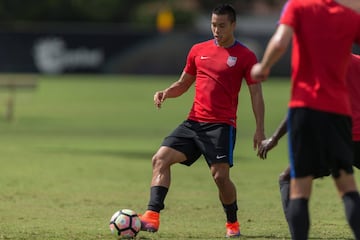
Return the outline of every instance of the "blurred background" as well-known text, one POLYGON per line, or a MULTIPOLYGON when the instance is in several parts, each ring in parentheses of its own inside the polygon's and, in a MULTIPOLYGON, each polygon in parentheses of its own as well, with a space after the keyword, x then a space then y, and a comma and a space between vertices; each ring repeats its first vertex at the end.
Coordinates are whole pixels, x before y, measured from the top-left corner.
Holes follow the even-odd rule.
MULTIPOLYGON (((11 73, 60 74, 68 73, 115 74, 179 74, 182 70, 185 63, 187 52, 194 43, 207 40, 212 38, 210 26, 211 9, 221 1, 199 0, 161 0, 155 1, 139 0, 10 0, 0 0, 0 72, 11 73)), ((252 49, 260 59, 266 44, 275 28, 285 0, 228 0, 238 12, 236 38, 252 49)), ((273 75, 284 76, 289 75, 289 53, 273 68, 273 75)))

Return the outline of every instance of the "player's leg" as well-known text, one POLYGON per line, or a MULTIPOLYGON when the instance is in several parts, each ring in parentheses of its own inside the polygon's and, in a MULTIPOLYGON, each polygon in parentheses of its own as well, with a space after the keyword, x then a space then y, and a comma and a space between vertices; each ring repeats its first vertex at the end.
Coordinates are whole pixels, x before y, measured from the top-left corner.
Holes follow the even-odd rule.
MULTIPOLYGON (((279 182, 280 190, 282 205, 285 217, 289 227, 290 232, 292 235, 291 228, 289 222, 289 211, 290 191, 290 166, 289 166, 280 174, 279 178, 279 182)), ((327 169, 325 169, 320 171, 321 173, 319 177, 329 176, 331 172, 327 169)), ((318 176, 315 176, 313 178, 314 181, 318 176)))
POLYGON ((356 239, 360 239, 360 197, 356 185, 354 177, 352 173, 347 173, 343 170, 340 170, 340 176, 337 178, 335 178, 335 183, 338 190, 339 194, 343 201, 346 217, 356 239))
POLYGON ((290 165, 290 173, 291 177, 290 184, 290 199, 288 207, 288 218, 292 239, 301 240, 308 239, 310 224, 309 208, 308 204, 311 193, 312 187, 313 176, 316 176, 321 169, 322 157, 324 149, 327 145, 323 143, 323 130, 324 130, 322 118, 322 114, 317 111, 305 108, 294 108, 289 110, 287 127, 288 127, 288 141, 290 165))
POLYGON ((289 203, 290 185, 290 168, 289 166, 280 174, 279 179, 279 185, 281 197, 281 200, 284 214, 287 222, 288 222, 288 207, 289 203))
POLYGON ((299 240, 307 240, 310 226, 310 222, 308 202, 311 192, 313 176, 306 176, 308 177, 296 178, 291 179, 290 186, 290 199, 288 209, 288 217, 291 235, 292 235, 292 239, 299 240))
POLYGON ((226 124, 206 124, 202 126, 203 130, 199 132, 199 146, 202 146, 201 150, 210 168, 211 174, 218 189, 219 197, 225 212, 227 221, 226 226, 227 232, 226 237, 240 237, 240 230, 239 223, 237 219, 237 195, 235 186, 230 177, 230 168, 233 164, 233 153, 236 137, 236 129, 233 127, 226 124))
POLYGON ((338 192, 343 201, 347 220, 353 232, 356 239, 360 239, 360 199, 353 173, 353 169, 352 165, 357 165, 358 159, 354 160, 354 156, 357 155, 354 143, 352 140, 352 130, 351 119, 352 118, 340 115, 334 115, 331 119, 331 127, 327 131, 332 134, 329 143, 333 145, 330 146, 331 151, 330 155, 335 157, 333 160, 335 166, 332 168, 332 172, 338 192))
POLYGON ((164 207, 164 203, 171 181, 171 173, 170 169, 173 164, 180 163, 190 166, 194 162, 200 157, 201 153, 195 144, 193 138, 196 134, 194 128, 195 123, 190 123, 189 121, 185 121, 176 128, 169 136, 164 139, 161 146, 152 159, 152 176, 150 194, 150 198, 147 210, 144 214, 140 216, 143 231, 150 231, 154 232, 158 230, 160 222, 159 219, 160 215, 159 214, 164 207))
POLYGON ((146 212, 142 215, 140 217, 142 224, 141 230, 146 231, 155 232, 158 230, 160 223, 160 217, 159 213, 164 207, 164 203, 168 190, 170 186, 171 177, 171 173, 170 169, 173 164, 177 163, 182 162, 186 160, 186 156, 182 153, 176 150, 162 145, 152 159, 152 176, 150 192, 150 199, 148 203, 148 207, 146 212))
POLYGON ((211 165, 210 170, 219 192, 219 198, 223 206, 226 216, 227 221, 226 225, 227 229, 227 237, 238 237, 240 234, 239 223, 237 217, 237 209, 238 211, 237 202, 237 197, 236 188, 233 182, 231 181, 229 171, 230 168, 228 163, 217 163, 211 165))
POLYGON ((182 162, 186 160, 185 154, 169 147, 163 146, 162 145, 152 159, 152 169, 151 192, 151 196, 154 196, 156 198, 151 198, 149 204, 148 209, 158 212, 164 208, 163 202, 168 189, 170 187, 171 175, 170 166, 176 163, 182 162))
MULTIPOLYGON (((234 183, 231 181, 229 173, 229 165, 226 163, 219 163, 215 164, 212 164, 210 168, 212 176, 217 186, 219 193, 219 198, 221 202, 225 205, 229 205, 234 203, 236 200, 236 189, 234 183)), ((233 220, 237 216, 232 216, 233 220)))

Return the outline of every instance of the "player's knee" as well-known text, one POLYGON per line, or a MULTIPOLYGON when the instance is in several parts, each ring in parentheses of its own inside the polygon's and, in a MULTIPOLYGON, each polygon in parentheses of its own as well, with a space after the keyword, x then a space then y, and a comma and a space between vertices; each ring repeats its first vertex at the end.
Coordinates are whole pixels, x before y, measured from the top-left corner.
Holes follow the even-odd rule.
POLYGON ((279 182, 288 181, 290 181, 290 173, 283 171, 285 172, 282 172, 279 176, 279 182))
POLYGON ((152 165, 153 169, 159 169, 159 170, 168 168, 174 163, 171 157, 166 154, 160 153, 159 152, 154 155, 153 154, 152 161, 152 165))
POLYGON ((230 182, 229 176, 227 174, 217 171, 219 172, 214 172, 213 174, 213 178, 216 184, 221 187, 221 186, 225 186, 228 182, 230 182))
POLYGON ((153 169, 162 168, 165 162, 165 159, 158 154, 154 154, 156 155, 153 155, 152 160, 152 165, 153 169))

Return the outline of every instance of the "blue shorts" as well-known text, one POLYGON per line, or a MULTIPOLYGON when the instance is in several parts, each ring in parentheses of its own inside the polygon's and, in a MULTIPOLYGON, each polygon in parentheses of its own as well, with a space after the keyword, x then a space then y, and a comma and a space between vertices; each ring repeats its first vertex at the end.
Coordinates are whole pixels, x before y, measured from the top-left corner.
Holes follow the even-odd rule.
POLYGON ((227 124, 219 123, 202 123, 190 120, 186 120, 181 124, 168 136, 163 140, 162 146, 170 147, 185 154, 187 159, 181 163, 188 166, 192 165, 202 154, 207 162, 208 166, 218 163, 227 163, 231 166, 233 166, 233 153, 236 137, 236 128, 227 124))
POLYGON ((333 177, 338 178, 340 169, 350 174, 354 172, 352 166, 354 157, 352 136, 351 129, 351 118, 348 116, 331 113, 305 108, 291 108, 288 114, 288 125, 289 155, 291 171, 291 177, 296 178, 308 176, 320 177, 332 174, 333 177))

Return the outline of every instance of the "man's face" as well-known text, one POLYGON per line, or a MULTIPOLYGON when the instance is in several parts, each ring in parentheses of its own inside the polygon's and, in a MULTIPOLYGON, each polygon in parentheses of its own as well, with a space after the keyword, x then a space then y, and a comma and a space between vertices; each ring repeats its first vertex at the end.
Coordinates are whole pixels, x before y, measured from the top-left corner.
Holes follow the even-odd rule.
POLYGON ((234 40, 234 36, 235 22, 230 22, 228 15, 220 15, 212 14, 211 23, 211 29, 214 37, 217 41, 220 46, 227 47, 232 44, 234 40))

